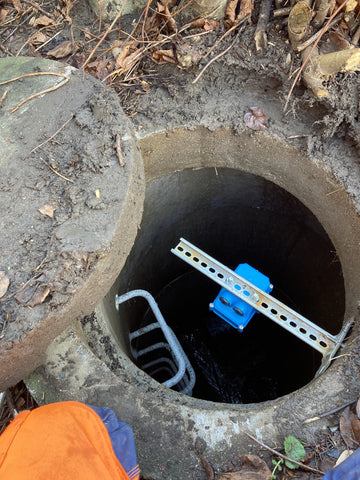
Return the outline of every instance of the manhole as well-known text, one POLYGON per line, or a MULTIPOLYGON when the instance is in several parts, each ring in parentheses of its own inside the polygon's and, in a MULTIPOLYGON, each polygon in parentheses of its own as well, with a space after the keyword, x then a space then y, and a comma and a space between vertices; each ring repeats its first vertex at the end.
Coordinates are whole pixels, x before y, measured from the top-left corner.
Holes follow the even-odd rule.
POLYGON ((148 478, 195 478, 194 470, 202 471, 193 446, 201 440, 207 459, 220 470, 242 451, 257 451, 257 446, 250 444, 246 431, 266 442, 280 442, 287 433, 311 440, 313 434, 327 427, 327 419, 304 425, 304 420, 352 399, 357 396, 358 349, 355 331, 346 348, 323 375, 313 379, 319 360, 317 354, 268 320, 257 315, 242 334, 221 329, 208 315, 208 305, 219 289, 169 252, 181 235, 231 268, 242 262, 248 262, 269 276, 275 286, 273 294, 330 332, 338 333, 344 320, 356 314, 359 279, 359 220, 348 194, 323 167, 279 139, 270 136, 234 135, 230 130, 222 129, 211 132, 200 127, 192 130, 182 129, 149 135, 141 140, 147 178, 147 191, 143 221, 133 248, 119 277, 93 315, 58 338, 47 350, 47 363, 29 379, 28 384, 38 392, 46 390, 46 399, 75 399, 98 405, 106 405, 134 427, 143 475, 148 478), (156 296, 165 318, 177 334, 197 370, 198 383, 191 397, 166 388, 141 370, 131 359, 128 333, 139 328, 146 319, 146 304, 139 300, 121 305, 120 316, 114 306, 115 294, 143 287, 156 296))
MULTIPOLYGON (((180 261, 169 252, 180 236, 184 236, 212 256, 233 269, 241 262, 247 262, 270 277, 274 287, 273 296, 313 321, 329 332, 336 333, 340 330, 344 314, 345 296, 341 265, 334 246, 316 217, 300 201, 283 189, 259 176, 234 169, 218 168, 204 168, 196 170, 188 169, 155 179, 148 183, 142 224, 132 251, 121 274, 117 287, 119 292, 124 293, 130 289, 141 288, 149 291, 154 295, 167 322, 174 331, 195 369, 197 380, 193 394, 196 398, 231 403, 252 403, 273 399, 302 387, 312 379, 320 364, 320 356, 306 344, 262 315, 256 315, 244 332, 239 333, 208 310, 209 304, 217 295, 219 288, 214 282, 180 261)), ((122 338, 125 332, 119 330, 119 325, 128 324, 130 332, 152 322, 152 315, 145 312, 146 302, 135 301, 128 305, 120 306, 120 323, 117 315, 111 317, 111 329, 122 338)))

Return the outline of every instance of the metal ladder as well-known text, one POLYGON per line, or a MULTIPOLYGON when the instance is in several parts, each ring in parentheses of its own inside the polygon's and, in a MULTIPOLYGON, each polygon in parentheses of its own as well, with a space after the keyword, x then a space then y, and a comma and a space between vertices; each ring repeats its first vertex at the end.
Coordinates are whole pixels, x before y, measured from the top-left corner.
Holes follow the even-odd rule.
POLYGON ((340 347, 354 320, 353 318, 349 319, 344 325, 338 335, 334 336, 324 330, 301 315, 285 305, 281 302, 258 288, 186 240, 181 238, 178 244, 171 252, 204 274, 224 288, 290 332, 322 354, 322 363, 315 376, 316 378, 327 369, 332 359, 340 347))
POLYGON ((160 355, 153 360, 147 362, 142 365, 142 369, 153 377, 160 373, 164 373, 171 378, 161 384, 169 388, 175 387, 181 393, 191 396, 196 380, 195 373, 190 363, 177 338, 171 328, 167 324, 161 313, 155 300, 149 292, 138 289, 126 293, 120 296, 115 295, 115 305, 117 310, 119 310, 119 305, 133 298, 140 297, 144 298, 148 303, 156 319, 156 321, 129 334, 130 347, 133 357, 141 363, 141 358, 152 352, 161 351, 166 351, 170 354, 168 356, 160 355), (157 342, 139 350, 133 348, 133 341, 148 334, 156 329, 160 329, 165 337, 163 341, 157 342))

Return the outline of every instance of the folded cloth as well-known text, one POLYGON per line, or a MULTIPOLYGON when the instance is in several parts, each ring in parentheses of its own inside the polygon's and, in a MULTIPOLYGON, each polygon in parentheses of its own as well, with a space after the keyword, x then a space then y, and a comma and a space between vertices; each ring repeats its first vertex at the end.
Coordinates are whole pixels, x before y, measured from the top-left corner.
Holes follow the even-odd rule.
POLYGON ((31 411, 24 411, 19 414, 0 437, 0 480, 138 480, 139 474, 136 458, 135 448, 131 429, 125 424, 118 422, 112 411, 92 408, 78 402, 60 402, 40 407, 31 411), (101 414, 105 418, 113 435, 112 440, 101 418, 101 414), (112 441, 116 444, 116 438, 120 439, 121 445, 117 445, 114 451, 112 441), (131 455, 133 459, 127 462, 127 455, 131 455), (129 476, 125 469, 130 467, 129 476), (127 451, 122 452, 122 445, 127 451), (123 467, 122 460, 128 467, 123 467))
POLYGON ((111 409, 104 407, 98 407, 90 406, 100 417, 108 431, 112 444, 113 449, 116 456, 131 480, 138 480, 140 472, 139 466, 137 460, 135 442, 132 428, 127 424, 118 420, 115 414, 111 409))

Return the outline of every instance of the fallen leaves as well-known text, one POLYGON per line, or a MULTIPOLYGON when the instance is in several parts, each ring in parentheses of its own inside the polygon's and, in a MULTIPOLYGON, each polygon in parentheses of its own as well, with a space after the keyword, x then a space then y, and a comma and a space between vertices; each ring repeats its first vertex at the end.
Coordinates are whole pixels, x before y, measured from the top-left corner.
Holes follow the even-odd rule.
POLYGON ((169 49, 160 49, 154 52, 153 55, 153 60, 158 64, 171 63, 176 65, 177 61, 173 47, 169 49))
POLYGON ((76 52, 77 48, 76 44, 75 44, 71 41, 65 41, 60 44, 51 50, 47 52, 47 55, 56 59, 61 59, 76 52))
POLYGON ((9 278, 4 271, 0 271, 0 302, 6 293, 10 284, 10 280, 9 278))
POLYGON ((11 11, 12 10, 1 8, 0 11, 0 23, 4 22, 7 16, 11 11))
POLYGON ((343 412, 340 419, 340 432, 343 439, 348 449, 358 448, 360 445, 360 421, 358 417, 351 410, 348 406, 343 412))
POLYGON ((42 15, 35 20, 33 24, 33 27, 43 27, 56 26, 55 21, 45 15, 42 15))
POLYGON ((53 206, 46 204, 45 205, 39 208, 39 212, 44 215, 49 216, 47 217, 53 218, 55 209, 53 206))
POLYGON ((33 307, 42 303, 50 293, 50 288, 46 284, 46 276, 43 274, 39 274, 22 287, 15 295, 14 297, 16 301, 24 306, 33 307))
POLYGON ((245 125, 249 128, 253 130, 261 131, 265 130, 268 126, 268 121, 267 117, 262 110, 258 107, 251 107, 249 112, 245 113, 244 118, 245 125))
POLYGON ((217 477, 218 480, 271 480, 271 472, 265 462, 256 455, 242 455, 237 458, 236 464, 236 471, 232 471, 228 472, 222 474, 217 477))
POLYGON ((228 28, 234 27, 240 23, 244 18, 249 17, 249 23, 251 23, 251 15, 253 11, 254 7, 254 0, 242 0, 240 3, 239 0, 229 0, 225 12, 224 25, 228 28))

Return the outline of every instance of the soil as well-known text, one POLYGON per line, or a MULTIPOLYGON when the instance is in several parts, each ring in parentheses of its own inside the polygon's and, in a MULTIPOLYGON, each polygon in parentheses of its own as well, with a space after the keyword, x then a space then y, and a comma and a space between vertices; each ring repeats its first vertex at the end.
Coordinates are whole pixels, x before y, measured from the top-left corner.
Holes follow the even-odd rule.
MULTIPOLYGON (((39 317, 48 310, 67 303, 72 295, 92 270, 98 259, 106 253, 112 238, 114 226, 117 220, 116 211, 122 200, 123 193, 118 187, 125 174, 119 164, 114 147, 116 135, 126 133, 126 125, 121 129, 122 118, 119 119, 117 98, 111 90, 106 91, 89 77, 86 82, 79 81, 81 75, 79 71, 72 79, 70 87, 61 92, 58 98, 53 96, 50 106, 53 110, 54 117, 48 115, 49 103, 38 101, 27 109, 25 123, 21 114, 10 121, 4 113, 3 123, 10 122, 11 138, 5 137, 7 147, 2 152, 1 203, 2 207, 1 268, 11 280, 9 288, 0 305, 2 324, 1 340, 7 343, 15 342, 35 327, 39 317), (72 119, 53 139, 30 153, 36 146, 41 144, 67 119, 72 119), (43 206, 51 207, 49 213, 40 213, 43 206), (9 165, 6 160, 15 152, 16 157, 9 165), (63 106, 62 95, 66 97, 68 107, 63 106), (11 201, 15 196, 23 201, 11 201), (26 169, 21 167, 26 160, 26 169)), ((54 71, 58 66, 53 62, 35 60, 35 68, 50 67, 54 71)), ((20 66, 23 73, 34 68, 34 61, 27 60, 20 66)), ((6 107, 11 108, 17 93, 12 89, 6 107)), ((6 73, 0 76, 5 78, 12 71, 13 61, 8 59, 6 73)), ((124 158, 130 153, 124 147, 124 158)), ((35 87, 41 90, 38 80, 35 87)), ((24 93, 25 78, 21 89, 24 93)))

